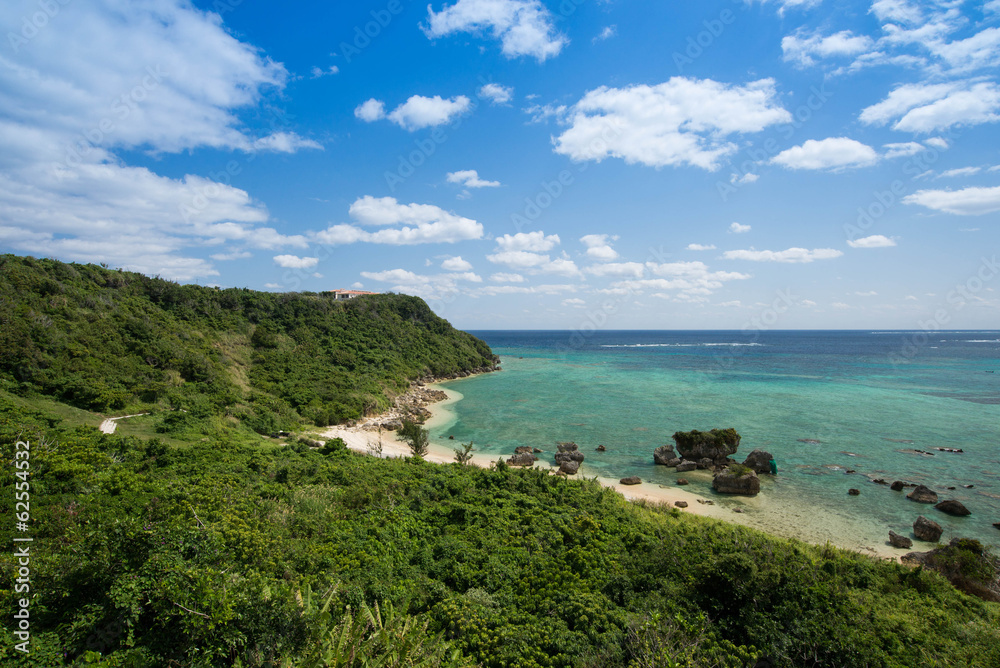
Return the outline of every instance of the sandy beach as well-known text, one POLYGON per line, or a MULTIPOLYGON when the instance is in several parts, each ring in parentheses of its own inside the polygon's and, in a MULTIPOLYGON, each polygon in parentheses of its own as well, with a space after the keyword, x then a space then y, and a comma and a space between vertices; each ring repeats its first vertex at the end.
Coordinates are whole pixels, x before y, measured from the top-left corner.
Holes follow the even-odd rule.
MULTIPOLYGON (((794 538, 818 545, 830 544, 881 559, 897 560, 911 550, 899 550, 870 536, 858 536, 850 516, 831 510, 772 504, 764 493, 756 497, 736 497, 712 498, 688 491, 682 487, 672 487, 646 481, 638 485, 623 485, 616 479, 597 476, 598 481, 603 485, 618 492, 628 500, 644 500, 676 507, 678 501, 688 503, 681 512, 723 520, 761 530, 778 537, 794 538)), ((378 430, 376 425, 401 416, 396 410, 367 419, 355 426, 333 426, 321 432, 322 439, 342 438, 350 450, 364 454, 374 454, 380 451, 383 458, 409 457, 410 447, 398 438, 395 431, 378 430)), ((435 384, 426 387, 445 392, 447 399, 426 406, 431 415, 423 425, 429 429, 446 426, 454 421, 452 406, 463 398, 460 392, 435 384)), ((456 449, 462 445, 457 441, 431 442, 425 461, 442 464, 453 463, 456 449)), ((501 455, 473 452, 472 465, 489 468, 501 455)), ((554 475, 559 467, 547 464, 544 453, 534 467, 549 469, 554 475)), ((703 476, 710 481, 710 474, 704 470, 684 474, 688 478, 703 476)), ((594 477, 584 462, 577 478, 594 477)))

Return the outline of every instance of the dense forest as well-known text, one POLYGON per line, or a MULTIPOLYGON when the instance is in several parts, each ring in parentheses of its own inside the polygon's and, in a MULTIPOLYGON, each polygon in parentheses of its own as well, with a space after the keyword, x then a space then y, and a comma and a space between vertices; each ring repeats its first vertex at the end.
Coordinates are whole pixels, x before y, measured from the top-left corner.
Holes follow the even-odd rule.
POLYGON ((175 432, 211 415, 225 415, 261 434, 292 428, 304 419, 321 426, 339 423, 388 406, 390 399, 419 377, 445 375, 495 364, 487 344, 450 326, 418 298, 388 294, 338 302, 329 294, 274 294, 241 289, 216 289, 178 283, 103 267, 0 255, 0 388, 21 395, 37 393, 86 410, 118 414, 180 408, 185 414, 172 416, 166 426, 175 432))
MULTIPOLYGON (((788 540, 651 504, 634 503, 590 480, 572 480, 540 470, 429 464, 418 457, 384 460, 349 452, 338 439, 317 448, 302 439, 264 439, 253 431, 315 419, 316 409, 346 417, 382 405, 413 378, 492 364, 489 347, 440 320, 418 299, 389 295, 337 303, 321 295, 276 295, 185 286, 102 268, 6 257, 1 271, 0 442, 3 507, 14 509, 15 488, 30 492, 30 519, 19 533, 6 509, 0 540, 31 536, 29 591, 15 592, 13 578, 0 579, 0 665, 162 668, 170 666, 506 667, 661 668, 1000 666, 1000 606, 962 593, 937 572, 788 540), (98 412, 155 408, 149 433, 100 434, 98 412), (15 650, 19 599, 30 601, 30 654, 15 650)), ((968 540, 941 557, 968 575, 983 576, 982 546, 968 540)), ((13 549, 2 551, 0 566, 9 575, 19 568, 13 549)))

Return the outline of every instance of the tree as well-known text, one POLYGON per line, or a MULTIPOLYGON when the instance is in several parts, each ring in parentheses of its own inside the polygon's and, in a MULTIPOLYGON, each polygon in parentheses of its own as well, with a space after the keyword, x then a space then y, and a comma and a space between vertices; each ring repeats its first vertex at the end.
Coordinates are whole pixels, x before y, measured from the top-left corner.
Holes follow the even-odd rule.
POLYGON ((465 465, 471 462, 473 456, 471 454, 474 449, 473 442, 470 441, 468 444, 462 444, 462 449, 454 449, 455 455, 455 461, 461 465, 465 465))
POLYGON ((429 446, 429 435, 427 430, 410 420, 404 420, 402 426, 398 432, 399 437, 408 444, 414 457, 422 459, 427 454, 429 446))

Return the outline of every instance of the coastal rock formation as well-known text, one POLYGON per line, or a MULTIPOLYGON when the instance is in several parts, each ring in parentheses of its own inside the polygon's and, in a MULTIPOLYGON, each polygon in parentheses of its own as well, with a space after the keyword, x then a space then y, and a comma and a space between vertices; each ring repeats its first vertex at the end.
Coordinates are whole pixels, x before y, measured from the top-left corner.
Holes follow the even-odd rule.
POLYGON ((654 464, 669 466, 677 466, 679 460, 672 446, 668 445, 664 445, 655 449, 653 454, 654 464))
POLYGON ((565 461, 560 463, 559 472, 568 475, 574 475, 578 473, 580 465, 579 462, 573 461, 565 461))
POLYGON ((902 491, 906 485, 901 481, 897 480, 891 484, 890 489, 894 491, 902 491))
POLYGON ((714 460, 706 457, 698 460, 697 464, 697 468, 702 470, 714 468, 715 464, 714 460))
POLYGON ((721 463, 737 451, 741 438, 734 428, 714 429, 708 432, 703 432, 696 430, 688 432, 676 432, 672 437, 675 442, 677 450, 681 457, 688 460, 697 461, 706 457, 716 462, 721 463))
POLYGON ((529 454, 533 452, 533 448, 529 446, 520 446, 515 448, 515 454, 529 454))
POLYGON ((856 496, 860 495, 860 490, 855 488, 852 488, 848 490, 848 494, 852 496, 856 496))
POLYGON ((898 548, 907 549, 912 547, 912 540, 907 537, 898 534, 890 530, 889 533, 889 541, 892 546, 898 548))
POLYGON ((771 454, 760 449, 756 449, 751 452, 742 464, 753 470, 759 474, 770 474, 772 469, 770 463, 773 458, 771 454))
POLYGON ((996 529, 1000 530, 1000 522, 996 522, 998 523, 994 523, 993 525, 996 529))
POLYGON ((689 484, 688 480, 684 478, 678 478, 675 483, 679 486, 684 486, 689 484))
POLYGON ((636 485, 641 484, 642 480, 639 476, 631 476, 620 479, 620 484, 627 485, 636 485))
POLYGON ((735 465, 725 469, 713 477, 713 488, 718 492, 726 494, 733 494, 755 496, 760 492, 760 482, 755 471, 739 465, 735 465))
POLYGON ((918 516, 913 525, 913 531, 918 540, 937 543, 943 532, 942 527, 937 523, 922 516, 918 516))
POLYGON ((682 460, 676 467, 676 472, 681 473, 695 470, 699 467, 696 462, 686 460, 682 460))
POLYGON ((685 501, 675 501, 674 505, 678 508, 687 508, 689 504, 685 501))
POLYGON ((972 513, 960 502, 956 500, 945 500, 935 505, 935 508, 947 514, 955 516, 967 516, 972 513))
POLYGON ((924 553, 914 552, 905 555, 900 559, 904 564, 918 565, 937 571, 947 579, 959 590, 987 601, 1000 602, 1000 558, 986 550, 978 540, 965 538, 954 538, 945 546, 924 553))
POLYGON ((596 451, 601 452, 605 452, 607 448, 603 445, 599 445, 596 449, 596 451))
POLYGON ((929 503, 933 504, 938 502, 938 496, 934 491, 923 485, 918 485, 914 490, 907 495, 908 499, 921 503, 929 503))
POLYGON ((557 442, 557 449, 559 453, 565 453, 578 451, 578 445, 574 442, 557 442))
POLYGON ((532 453, 529 452, 525 453, 517 453, 505 462, 510 466, 523 467, 532 467, 537 459, 532 453))
POLYGON ((568 461, 572 461, 577 463, 581 463, 585 460, 585 456, 580 451, 573 451, 569 452, 559 452, 554 455, 555 463, 561 464, 568 461))

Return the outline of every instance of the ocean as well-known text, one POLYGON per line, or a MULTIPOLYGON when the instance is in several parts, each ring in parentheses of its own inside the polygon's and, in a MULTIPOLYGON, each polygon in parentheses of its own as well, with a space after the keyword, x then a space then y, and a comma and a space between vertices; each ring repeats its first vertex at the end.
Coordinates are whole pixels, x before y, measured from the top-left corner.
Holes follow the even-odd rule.
MULTIPOLYGON (((472 441, 479 453, 507 457, 521 444, 541 448, 548 463, 558 441, 576 441, 586 458, 580 475, 616 478, 634 475, 667 488, 676 486, 675 470, 653 464, 652 451, 678 431, 733 427, 743 436, 737 459, 741 460, 756 447, 770 452, 778 463, 778 476, 762 476, 762 493, 754 499, 714 494, 707 471, 683 474, 692 483, 686 488, 721 506, 745 511, 732 519, 779 535, 862 550, 883 551, 889 529, 910 536, 913 521, 921 514, 943 525, 943 542, 958 536, 976 538, 995 547, 1000 545, 1000 531, 991 525, 1000 521, 1000 331, 918 332, 802 331, 590 331, 477 331, 502 359, 503 371, 446 383, 463 398, 449 407, 450 415, 431 429, 432 442, 450 445, 472 441), (959 499, 973 514, 954 518, 871 481, 880 478, 928 485, 944 499, 959 499), (934 448, 962 449, 960 454, 934 448)), ((928 549, 927 543, 916 543, 914 549, 928 549)))

